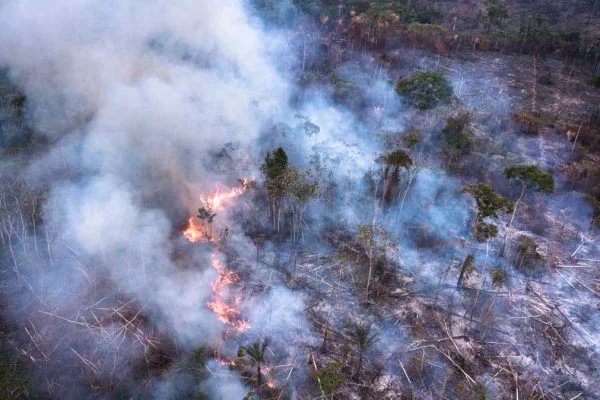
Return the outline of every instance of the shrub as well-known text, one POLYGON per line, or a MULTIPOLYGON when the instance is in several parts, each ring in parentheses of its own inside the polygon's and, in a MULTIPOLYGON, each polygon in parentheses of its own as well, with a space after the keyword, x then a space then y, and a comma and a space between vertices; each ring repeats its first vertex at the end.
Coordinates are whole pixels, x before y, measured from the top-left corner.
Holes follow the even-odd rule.
POLYGON ((322 392, 327 396, 332 395, 339 386, 346 380, 346 376, 342 372, 342 368, 343 366, 341 362, 330 362, 324 367, 318 370, 315 374, 319 381, 322 392))
POLYGON ((544 124, 543 119, 537 114, 522 110, 518 112, 514 115, 514 119, 524 133, 531 135, 537 134, 544 124))

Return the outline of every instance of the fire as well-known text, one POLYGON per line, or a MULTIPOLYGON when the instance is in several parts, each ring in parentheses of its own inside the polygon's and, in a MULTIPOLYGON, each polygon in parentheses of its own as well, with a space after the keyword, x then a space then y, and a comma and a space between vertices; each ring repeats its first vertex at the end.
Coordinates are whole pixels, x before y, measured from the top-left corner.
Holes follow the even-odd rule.
MULTIPOLYGON (((234 272, 225 268, 215 256, 213 256, 211 264, 218 273, 218 278, 212 283, 213 295, 213 299, 207 304, 208 308, 212 310, 220 321, 226 324, 233 326, 238 332, 242 332, 250 328, 249 324, 243 320, 239 312, 231 305, 227 304, 228 286, 240 282, 240 277, 234 272)), ((233 304, 236 305, 240 302, 235 298, 233 304)))
MULTIPOLYGON (((217 271, 218 275, 212 285, 213 295, 207 306, 216 316, 220 321, 232 327, 226 333, 231 333, 232 331, 243 332, 250 328, 248 322, 243 319, 240 313, 236 308, 241 302, 240 297, 230 295, 230 286, 239 283, 241 279, 237 273, 228 269, 221 263, 216 255, 213 255, 211 262, 212 267, 217 271)), ((212 213, 223 211, 233 200, 241 195, 246 191, 249 181, 244 179, 239 187, 236 187, 223 192, 217 184, 215 191, 209 196, 200 198, 202 206, 212 213)), ((187 240, 193 243, 203 240, 208 240, 213 241, 209 229, 209 224, 194 216, 190 216, 188 220, 188 224, 186 228, 182 233, 187 240)))
MULTIPOLYGON (((249 183, 249 179, 243 179, 240 186, 223 192, 217 183, 214 193, 206 197, 202 196, 200 198, 200 204, 214 213, 222 211, 236 198, 243 194, 246 190, 249 183)), ((212 240, 207 223, 202 223, 197 217, 192 215, 188 219, 188 223, 182 234, 187 240, 193 243, 206 239, 207 240, 212 240)))
POLYGON ((197 242, 207 237, 206 235, 202 226, 201 226, 196 222, 196 218, 192 215, 188 220, 188 225, 184 231, 182 232, 184 237, 189 241, 193 243, 197 242))

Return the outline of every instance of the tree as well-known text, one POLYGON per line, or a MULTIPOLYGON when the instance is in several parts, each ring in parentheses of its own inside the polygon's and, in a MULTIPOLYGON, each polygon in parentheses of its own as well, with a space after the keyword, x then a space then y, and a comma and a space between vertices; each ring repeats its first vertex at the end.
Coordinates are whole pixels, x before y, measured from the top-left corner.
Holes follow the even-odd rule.
POLYGON ((464 111, 455 116, 452 116, 447 119, 446 125, 442 130, 440 139, 443 151, 447 155, 449 163, 454 164, 458 164, 461 158, 470 152, 472 145, 472 133, 469 127, 470 119, 470 115, 464 111))
POLYGON ((462 191, 471 195, 475 201, 477 209, 477 213, 473 221, 473 235, 467 249, 467 255, 461 269, 458 280, 457 286, 461 287, 464 278, 473 267, 473 257, 470 252, 474 239, 483 242, 490 240, 497 235, 498 229, 496 225, 484 221, 485 218, 498 218, 499 212, 510 213, 513 209, 513 202, 498 194, 487 184, 479 183, 465 187, 462 191))
POLYGON ((266 339, 262 341, 257 341, 246 347, 242 346, 238 349, 238 358, 244 359, 248 361, 252 364, 256 366, 256 386, 259 387, 262 385, 262 379, 261 366, 265 361, 266 350, 268 346, 268 340, 266 339))
POLYGON ((307 203, 317 192, 318 188, 318 182, 311 179, 311 175, 310 171, 301 171, 293 167, 287 168, 282 176, 282 186, 285 194, 289 196, 292 212, 292 241, 295 241, 299 235, 303 235, 303 227, 306 223, 303 216, 307 203))
POLYGON ((488 23, 487 26, 487 31, 489 34, 492 24, 496 24, 500 27, 504 19, 508 18, 509 14, 506 5, 498 0, 486 0, 486 18, 488 23))
POLYGON ((212 225, 214 218, 217 214, 213 210, 209 203, 205 203, 198 211, 197 218, 203 221, 207 233, 209 238, 212 236, 212 225))
POLYGON ((521 192, 514 206, 513 212, 506 233, 502 250, 504 249, 506 242, 509 236, 509 232, 511 228, 519 205, 525 193, 526 189, 545 194, 551 194, 554 190, 554 179, 551 174, 542 170, 538 166, 532 165, 515 165, 505 168, 504 173, 505 177, 510 180, 515 180, 521 184, 521 192))
POLYGON ((396 150, 379 157, 378 161, 384 164, 383 176, 384 182, 383 200, 389 203, 399 183, 399 177, 400 169, 408 169, 413 165, 413 161, 409 155, 403 150, 396 150))
POLYGON ((277 230, 279 233, 280 225, 281 202, 285 193, 285 190, 283 177, 288 167, 288 156, 280 146, 272 153, 269 151, 265 157, 264 162, 261 166, 261 170, 265 176, 265 185, 270 201, 271 214, 273 218, 273 224, 277 226, 277 230))
POLYGON ((360 378, 365 350, 373 344, 377 339, 377 334, 370 331, 372 326, 359 323, 351 323, 346 332, 353 343, 357 346, 358 359, 354 377, 357 382, 360 378))
POLYGON ((521 235, 518 239, 519 247, 518 245, 517 257, 515 263, 516 268, 522 271, 527 270, 531 270, 535 269, 536 265, 543 259, 542 255, 538 251, 538 244, 531 238, 525 235, 521 235))
POLYGON ((261 171, 268 177, 266 178, 274 179, 280 176, 284 172, 288 165, 288 157, 286 153, 283 148, 279 147, 272 153, 268 151, 265 157, 264 163, 261 167, 261 171))
POLYGON ((424 110, 430 109, 440 104, 445 104, 449 103, 453 96, 453 90, 450 83, 441 72, 431 71, 417 71, 407 78, 400 80, 396 85, 395 89, 398 94, 402 95, 407 103, 419 109, 424 110))

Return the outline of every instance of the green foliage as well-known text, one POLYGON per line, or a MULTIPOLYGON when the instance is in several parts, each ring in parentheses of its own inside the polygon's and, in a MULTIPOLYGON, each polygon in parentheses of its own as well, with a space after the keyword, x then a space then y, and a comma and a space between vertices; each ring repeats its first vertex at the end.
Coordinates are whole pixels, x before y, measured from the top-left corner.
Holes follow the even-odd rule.
POLYGON ((316 376, 320 384, 321 389, 323 393, 327 396, 331 396, 340 385, 346 381, 346 377, 342 371, 343 363, 339 362, 331 362, 316 372, 316 376))
POLYGON ((497 26, 501 26, 503 20, 509 17, 507 6, 504 3, 498 0, 486 0, 486 18, 488 21, 488 27, 487 29, 489 33, 492 24, 496 24, 497 26))
POLYGON ((201 346, 192 352, 190 356, 189 361, 190 365, 196 368, 203 368, 212 356, 212 352, 209 348, 205 346, 201 346))
POLYGON ((498 227, 493 224, 480 221, 476 224, 474 233, 475 239, 479 242, 485 242, 497 236, 498 234, 498 227))
POLYGON ((206 365, 213 355, 213 353, 209 347, 205 346, 201 346, 194 350, 189 357, 185 363, 184 366, 185 369, 192 374, 197 378, 201 379, 206 377, 208 372, 206 365))
POLYGON ((419 2, 416 2, 412 4, 401 1, 378 0, 371 3, 369 7, 366 11, 366 14, 373 15, 395 15, 399 17, 403 23, 415 23, 430 24, 439 20, 442 14, 433 7, 426 6, 419 2))
POLYGON ((405 151, 401 150, 396 150, 386 154, 382 156, 377 160, 395 168, 409 168, 413 165, 413 161, 409 155, 405 151))
POLYGON ((249 361, 253 364, 258 363, 263 363, 265 360, 265 353, 269 343, 268 339, 264 339, 263 341, 257 340, 259 341, 254 342, 248 346, 241 346, 238 348, 237 355, 241 362, 249 361))
POLYGON ((287 155, 283 149, 280 147, 273 152, 274 153, 268 152, 265 158, 264 162, 261 166, 261 171, 265 176, 265 186, 270 197, 275 200, 279 200, 284 196, 285 192, 284 176, 286 173, 288 166, 288 159, 287 155))
POLYGON ((441 72, 431 71, 420 71, 413 73, 410 77, 400 80, 396 85, 396 90, 400 95, 404 96, 405 101, 409 104, 419 109, 424 110, 433 108, 439 104, 446 104, 450 102, 453 96, 453 90, 450 83, 441 72))
POLYGON ((504 271, 500 268, 495 267, 497 268, 492 268, 490 272, 491 276, 492 284, 493 287, 500 287, 504 286, 505 282, 505 275, 504 271))
POLYGON ((261 365, 265 362, 266 350, 269 343, 267 338, 262 341, 257 341, 248 346, 240 346, 237 353, 238 359, 241 363, 249 363, 256 366, 256 383, 257 387, 261 386, 262 382, 261 365))
POLYGON ((520 181, 524 186, 537 192, 548 194, 552 193, 554 190, 554 181, 553 177, 550 173, 543 171, 538 167, 534 165, 514 165, 507 167, 504 171, 505 177, 510 180, 514 179, 520 181))
POLYGON ((455 116, 452 116, 447 119, 446 126, 442 129, 441 136, 441 144, 443 150, 452 162, 459 162, 461 158, 469 153, 472 147, 472 133, 469 128, 470 118, 470 114, 462 112, 455 116))
POLYGON ((402 143, 406 148, 410 149, 417 145, 419 143, 420 139, 420 135, 418 131, 414 130, 409 130, 402 138, 402 143))
POLYGON ((288 159, 287 155, 283 149, 279 147, 272 153, 268 152, 265 158, 264 162, 261 167, 261 171, 265 174, 266 178, 273 180, 278 178, 286 170, 288 163, 288 159))
POLYGON ((538 246, 536 242, 530 237, 525 235, 521 235, 518 240, 518 250, 516 264, 517 269, 522 270, 528 270, 535 269, 539 263, 543 258, 541 254, 538 251, 538 246))
POLYGON ((288 167, 281 176, 281 185, 285 192, 290 195, 291 199, 298 205, 303 205, 312 197, 317 193, 318 183, 316 180, 312 180, 312 175, 310 171, 301 171, 294 167, 288 167))
POLYGON ((472 195, 476 203, 478 210, 478 215, 480 219, 488 217, 497 218, 499 212, 504 212, 509 213, 513 211, 513 202, 498 194, 487 184, 480 183, 467 186, 463 191, 472 195))

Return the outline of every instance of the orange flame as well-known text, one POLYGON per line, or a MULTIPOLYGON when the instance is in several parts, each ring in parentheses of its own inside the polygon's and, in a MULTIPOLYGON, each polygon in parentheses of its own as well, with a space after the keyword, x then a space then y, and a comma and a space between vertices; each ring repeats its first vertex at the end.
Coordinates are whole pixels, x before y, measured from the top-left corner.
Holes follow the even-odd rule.
POLYGON ((188 225, 182 233, 185 238, 189 241, 193 243, 197 242, 207 237, 207 236, 202 226, 197 223, 195 217, 191 216, 188 220, 188 225))
MULTIPOLYGON (((240 281, 240 277, 234 272, 225 268, 214 255, 211 263, 213 267, 219 274, 217 278, 212 284, 213 294, 213 299, 207 304, 208 308, 212 310, 220 321, 234 327, 239 333, 251 328, 247 321, 243 320, 239 312, 233 306, 226 303, 227 291, 228 286, 240 281)), ((237 306, 237 298, 233 303, 237 306)))
MULTIPOLYGON (((226 335, 235 331, 239 332, 243 332, 249 329, 250 325, 242 318, 241 313, 235 308, 240 305, 241 300, 238 296, 230 296, 229 289, 230 286, 237 283, 241 280, 238 274, 226 268, 214 254, 211 261, 212 267, 217 271, 218 275, 212 285, 213 295, 207 306, 216 316, 222 322, 230 326, 230 329, 226 330, 226 335)), ((236 198, 243 194, 248 186, 249 180, 243 179, 241 186, 222 192, 218 184, 213 193, 207 197, 200 197, 201 204, 213 213, 222 211, 236 198)), ((182 232, 183 236, 189 241, 193 243, 203 240, 213 240, 210 235, 208 230, 208 226, 205 221, 200 221, 196 216, 190 216, 188 220, 188 225, 182 232)))
MULTIPOLYGON (((208 208, 213 212, 220 212, 236 198, 243 194, 246 190, 249 183, 249 179, 243 179, 240 187, 235 187, 223 193, 217 183, 214 193, 207 197, 201 196, 200 199, 201 204, 208 208)), ((200 241, 204 239, 211 240, 207 226, 202 224, 196 216, 190 216, 186 227, 182 232, 183 236, 189 241, 193 243, 200 241)))

